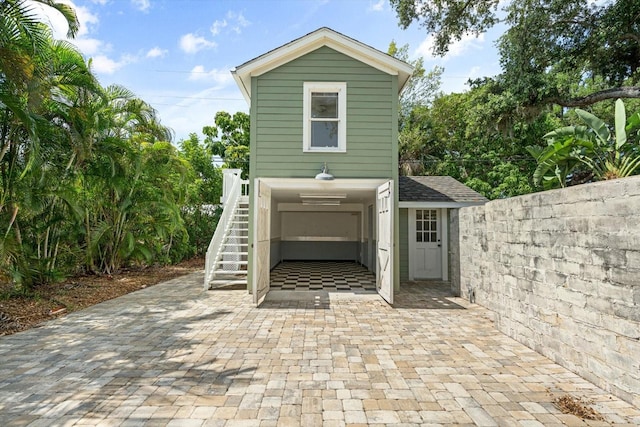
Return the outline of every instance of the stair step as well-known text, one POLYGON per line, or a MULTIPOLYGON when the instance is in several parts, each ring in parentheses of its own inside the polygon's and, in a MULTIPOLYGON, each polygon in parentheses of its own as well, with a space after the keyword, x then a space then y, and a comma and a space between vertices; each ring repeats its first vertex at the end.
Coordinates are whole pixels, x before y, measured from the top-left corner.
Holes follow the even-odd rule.
POLYGON ((219 289, 223 289, 228 286, 237 285, 246 285, 248 280, 244 279, 214 279, 209 282, 209 290, 216 288, 219 289))
POLYGON ((246 276, 247 272, 246 270, 216 270, 214 273, 214 279, 212 280, 217 280, 215 279, 221 280, 220 275, 237 276, 246 276))
POLYGON ((237 260, 239 261, 232 260, 224 261, 226 260, 221 260, 216 263, 218 264, 222 264, 226 265, 230 264, 243 265, 247 265, 248 263, 248 261, 243 261, 237 260))

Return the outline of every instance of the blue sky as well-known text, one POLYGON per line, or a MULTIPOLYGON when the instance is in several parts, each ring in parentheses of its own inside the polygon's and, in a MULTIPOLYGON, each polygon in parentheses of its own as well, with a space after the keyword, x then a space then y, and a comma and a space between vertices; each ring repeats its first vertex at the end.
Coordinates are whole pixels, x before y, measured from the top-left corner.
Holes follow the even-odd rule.
MULTIPOLYGON (((75 7, 81 24, 80 34, 72 41, 92 63, 93 70, 103 85, 118 84, 127 87, 158 110, 162 123, 175 131, 176 142, 194 132, 200 135, 203 126, 212 124, 216 111, 248 111, 248 107, 230 74, 231 69, 251 59, 321 27, 326 26, 385 52, 393 39, 400 46, 409 44, 411 58, 424 57, 426 69, 440 64, 445 70, 442 89, 446 93, 464 91, 467 79, 495 75, 500 71, 494 42, 499 33, 494 30, 478 38, 469 37, 451 47, 451 53, 443 58, 433 58, 430 53, 430 36, 416 24, 405 30, 399 28, 396 17, 387 0, 253 0, 237 1, 213 0, 66 0, 75 7)), ((46 12, 57 38, 63 38, 67 29, 61 17, 46 12)))

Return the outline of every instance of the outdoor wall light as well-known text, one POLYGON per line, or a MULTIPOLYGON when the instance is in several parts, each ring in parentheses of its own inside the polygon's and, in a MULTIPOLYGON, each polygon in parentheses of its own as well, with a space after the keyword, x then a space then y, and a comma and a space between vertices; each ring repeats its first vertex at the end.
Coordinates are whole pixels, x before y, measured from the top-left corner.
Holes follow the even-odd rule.
POLYGON ((316 181, 317 180, 333 180, 334 176, 328 173, 328 170, 327 163, 325 162, 322 169, 320 173, 315 176, 316 181))

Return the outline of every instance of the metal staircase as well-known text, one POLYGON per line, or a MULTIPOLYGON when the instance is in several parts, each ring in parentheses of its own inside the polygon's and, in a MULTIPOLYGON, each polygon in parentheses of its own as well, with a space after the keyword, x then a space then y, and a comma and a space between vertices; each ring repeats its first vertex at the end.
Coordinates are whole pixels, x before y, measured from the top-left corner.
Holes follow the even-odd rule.
POLYGON ((224 206, 223 211, 207 251, 206 260, 204 286, 204 290, 231 284, 247 284, 248 234, 249 202, 248 197, 248 181, 241 180, 239 170, 225 170, 223 188, 223 194, 221 201, 224 206))

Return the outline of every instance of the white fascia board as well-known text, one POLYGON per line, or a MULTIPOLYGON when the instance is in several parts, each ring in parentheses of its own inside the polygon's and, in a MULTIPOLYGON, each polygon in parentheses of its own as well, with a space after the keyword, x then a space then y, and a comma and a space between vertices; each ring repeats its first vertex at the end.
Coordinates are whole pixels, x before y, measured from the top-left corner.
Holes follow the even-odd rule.
POLYGON ((250 90, 251 85, 251 81, 250 76, 247 81, 243 80, 241 76, 240 77, 235 69, 230 72, 231 73, 248 105, 250 108, 251 102, 250 96, 251 88, 250 90), (248 83, 248 87, 246 86, 248 83))
POLYGON ((377 189, 380 185, 390 180, 388 179, 353 179, 347 178, 341 179, 337 179, 330 181, 317 180, 312 178, 260 178, 260 180, 273 189, 294 189, 299 191, 312 190, 320 190, 329 192, 342 190, 377 189))
POLYGON ((429 209, 434 208, 459 208, 471 206, 476 206, 485 204, 487 202, 435 202, 403 201, 399 201, 399 208, 429 209))
POLYGON ((246 99, 250 99, 251 93, 251 77, 259 76, 323 46, 326 46, 386 73, 399 76, 398 91, 402 89, 413 72, 412 66, 389 55, 383 53, 371 47, 346 37, 331 30, 323 28, 307 36, 276 49, 241 66, 232 72, 246 99))

